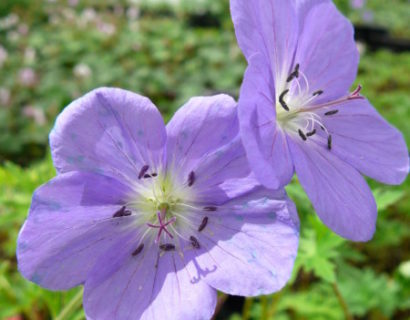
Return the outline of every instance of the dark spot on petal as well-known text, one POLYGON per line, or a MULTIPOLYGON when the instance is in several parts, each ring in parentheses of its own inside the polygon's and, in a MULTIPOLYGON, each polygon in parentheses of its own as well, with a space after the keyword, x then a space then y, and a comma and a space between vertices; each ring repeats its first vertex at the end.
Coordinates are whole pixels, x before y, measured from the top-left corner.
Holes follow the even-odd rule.
POLYGON ((198 241, 194 236, 190 236, 190 238, 189 238, 193 247, 196 249, 200 249, 200 245, 198 241))
POLYGON ((289 91, 289 89, 285 89, 287 90, 283 91, 279 97, 279 101, 282 107, 287 111, 289 111, 290 110, 288 106, 284 100, 284 99, 286 95, 289 91))
POLYGON ((171 251, 175 250, 175 245, 171 244, 163 244, 159 246, 161 250, 166 251, 171 251))
POLYGON ((316 129, 312 130, 312 131, 307 133, 306 136, 309 137, 310 137, 316 134, 316 129))
POLYGON ((334 110, 327 112, 323 115, 328 116, 329 116, 337 114, 339 111, 340 110, 334 110))
POLYGON ((208 217, 204 217, 198 229, 199 232, 203 231, 207 225, 208 223, 208 217))
POLYGON ((319 91, 315 91, 313 94, 313 96, 319 96, 323 94, 325 92, 322 90, 317 90, 319 91))
POLYGON ((305 135, 301 129, 298 130, 299 136, 303 139, 301 140, 306 141, 307 139, 306 135, 305 135))
POLYGON ((203 210, 206 211, 212 212, 217 211, 217 207, 213 206, 206 206, 208 207, 204 207, 203 210))
POLYGON ((138 179, 142 179, 147 172, 149 168, 149 165, 144 165, 141 169, 138 176, 138 179))
POLYGON ((132 256, 136 256, 140 253, 141 253, 144 247, 144 245, 142 242, 132 254, 132 256))
POLYGON ((195 180, 195 173, 192 171, 191 171, 188 176, 188 186, 190 187, 194 184, 195 180))

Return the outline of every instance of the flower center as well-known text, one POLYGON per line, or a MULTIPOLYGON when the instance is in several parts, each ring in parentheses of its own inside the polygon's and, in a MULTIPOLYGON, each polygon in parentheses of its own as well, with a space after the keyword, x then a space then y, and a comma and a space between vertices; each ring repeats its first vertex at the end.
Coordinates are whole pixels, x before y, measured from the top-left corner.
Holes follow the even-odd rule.
POLYGON ((324 93, 323 89, 315 90, 311 89, 306 75, 300 69, 300 65, 297 63, 292 72, 286 77, 282 77, 282 81, 278 81, 276 89, 276 105, 277 122, 280 128, 293 136, 297 136, 305 142, 311 137, 315 136, 320 130, 324 133, 327 138, 327 149, 332 150, 332 137, 327 129, 323 118, 335 115, 340 111, 334 108, 343 101, 361 98, 360 93, 361 88, 360 86, 351 94, 336 101, 325 103, 318 103, 314 101, 324 93))
POLYGON ((197 206, 195 201, 196 197, 195 186, 196 177, 194 171, 185 176, 171 173, 171 170, 160 170, 151 172, 149 166, 145 165, 141 169, 134 187, 133 193, 126 204, 112 216, 115 218, 134 215, 135 219, 135 227, 143 231, 140 239, 133 254, 134 256, 139 254, 144 248, 145 244, 154 242, 162 252, 177 250, 181 252, 187 249, 186 243, 188 243, 188 249, 200 249, 200 243, 194 235, 199 232, 202 232, 207 226, 209 217, 205 214, 216 211, 218 208, 214 206, 197 206))

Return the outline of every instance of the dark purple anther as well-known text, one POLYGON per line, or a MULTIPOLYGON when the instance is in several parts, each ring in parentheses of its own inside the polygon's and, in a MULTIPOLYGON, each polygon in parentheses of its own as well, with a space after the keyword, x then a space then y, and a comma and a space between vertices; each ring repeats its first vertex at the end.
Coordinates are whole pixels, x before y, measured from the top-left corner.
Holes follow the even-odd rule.
POLYGON ((144 245, 142 242, 132 254, 132 256, 136 256, 140 253, 141 253, 144 247, 144 245))
POLYGON ((145 179, 150 178, 151 178, 151 175, 149 174, 145 174, 143 178, 145 179))
POLYGON ((138 179, 142 179, 147 172, 149 168, 149 165, 144 165, 141 169, 138 176, 138 179))
POLYGON ((189 238, 193 247, 196 249, 200 249, 200 245, 198 241, 194 236, 190 236, 190 238, 189 238))
POLYGON ((188 179, 188 186, 190 187, 194 184, 195 180, 195 174, 192 170, 189 174, 188 179))
POLYGON ((127 216, 129 216, 133 213, 129 210, 128 211, 124 205, 123 207, 116 212, 113 216, 115 218, 127 216))
POLYGON ((291 73, 287 79, 287 81, 288 83, 292 81, 294 78, 298 78, 299 76, 299 71, 300 65, 298 64, 296 64, 294 71, 291 73))
POLYGON ((332 137, 330 134, 328 137, 328 142, 327 140, 328 145, 327 146, 330 151, 332 148, 332 137))
POLYGON ((204 217, 198 229, 199 232, 203 231, 207 225, 208 223, 208 217, 204 217))
POLYGON ((325 92, 323 90, 319 90, 315 92, 314 91, 313 96, 319 96, 323 94, 325 92))
POLYGON ((163 244, 159 246, 161 250, 166 251, 171 251, 175 250, 175 245, 171 244, 163 244))
POLYGON ((206 206, 208 207, 204 207, 203 210, 206 211, 212 212, 217 211, 217 207, 213 206, 206 206))
POLYGON ((284 98, 289 91, 289 89, 286 89, 286 90, 282 92, 279 98, 279 101, 282 107, 287 111, 289 111, 290 110, 288 106, 284 100, 284 98))
POLYGON ((307 133, 306 136, 309 137, 310 137, 316 134, 316 129, 312 130, 312 131, 307 133))
POLYGON ((299 136, 303 139, 301 140, 306 141, 307 139, 306 135, 303 133, 301 129, 298 130, 299 136))
POLYGON ((328 116, 329 116, 337 114, 339 111, 340 110, 334 110, 327 112, 323 115, 328 116))

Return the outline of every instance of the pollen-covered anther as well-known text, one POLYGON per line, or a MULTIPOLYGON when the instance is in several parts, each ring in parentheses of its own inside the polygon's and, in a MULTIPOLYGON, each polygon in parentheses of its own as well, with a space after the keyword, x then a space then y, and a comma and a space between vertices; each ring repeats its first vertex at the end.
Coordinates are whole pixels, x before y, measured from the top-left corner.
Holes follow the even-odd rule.
POLYGON ((313 129, 313 130, 307 133, 306 134, 307 137, 310 137, 316 134, 317 130, 316 132, 316 129, 313 129))
POLYGON ((289 75, 286 81, 289 83, 290 82, 295 78, 298 78, 299 76, 299 71, 300 65, 298 64, 296 64, 294 71, 289 75))
POLYGON ((336 114, 340 111, 338 110, 331 110, 333 111, 329 111, 324 114, 326 116, 331 116, 336 114))
POLYGON ((199 227, 198 228, 198 232, 200 232, 204 230, 208 223, 208 217, 204 217, 199 227))
POLYGON ((175 246, 175 245, 167 243, 168 244, 162 244, 158 247, 162 250, 166 252, 170 251, 174 251, 176 247, 175 246))
POLYGON ((284 99, 286 95, 289 91, 289 89, 284 90, 280 95, 279 98, 279 102, 283 108, 284 109, 287 111, 291 111, 290 110, 288 106, 284 100, 284 99))
POLYGON ((303 141, 306 141, 307 139, 306 135, 305 135, 301 129, 298 130, 299 135, 303 141))
POLYGON ((147 172, 149 168, 149 165, 144 165, 141 169, 138 176, 138 179, 142 179, 147 172))
POLYGON ((132 212, 130 210, 126 209, 126 206, 124 206, 116 212, 114 213, 113 218, 117 218, 121 217, 128 216, 132 215, 132 212))
POLYGON ((144 247, 144 244, 142 243, 133 251, 132 256, 136 256, 141 253, 144 247))
POLYGON ((195 177, 196 179, 194 171, 191 171, 188 176, 188 186, 191 187, 195 182, 195 177))
POLYGON ((327 144, 328 150, 331 150, 332 148, 332 137, 330 134, 328 137, 327 144))
POLYGON ((191 243, 193 247, 193 248, 198 249, 200 249, 200 245, 197 239, 198 238, 193 237, 195 236, 190 236, 190 238, 189 238, 191 243))

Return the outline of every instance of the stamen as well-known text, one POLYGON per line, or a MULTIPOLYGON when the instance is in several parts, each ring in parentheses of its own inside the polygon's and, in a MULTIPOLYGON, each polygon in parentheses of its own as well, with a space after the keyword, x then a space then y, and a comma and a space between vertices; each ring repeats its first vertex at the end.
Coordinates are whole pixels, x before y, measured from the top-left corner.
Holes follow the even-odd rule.
POLYGON ((316 134, 316 129, 312 130, 312 131, 307 133, 306 136, 309 137, 310 137, 316 134))
POLYGON ((145 174, 143 178, 145 179, 150 178, 151 178, 151 175, 149 174, 145 174))
POLYGON ((315 92, 314 91, 313 96, 319 96, 323 94, 325 92, 323 90, 319 90, 315 92))
POLYGON ((129 216, 133 213, 129 210, 128 211, 124 205, 123 207, 116 212, 115 213, 113 216, 113 218, 123 217, 125 216, 129 216))
POLYGON ((329 116, 337 114, 339 111, 340 110, 334 110, 327 112, 323 115, 328 116, 329 116))
POLYGON ((204 217, 199 227, 198 228, 198 232, 200 232, 204 230, 208 223, 208 217, 204 217))
POLYGON ((152 173, 151 176, 153 177, 157 177, 159 175, 156 173, 152 173))
POLYGON ((290 110, 288 106, 284 100, 284 98, 289 91, 289 89, 286 89, 286 90, 282 92, 279 98, 279 101, 282 107, 287 111, 289 111, 290 110))
POLYGON ((303 133, 301 129, 298 130, 299 136, 303 139, 301 140, 306 141, 307 139, 306 135, 303 133))
POLYGON ((296 64, 294 71, 289 75, 286 81, 289 83, 290 82, 295 78, 298 78, 299 76, 299 71, 300 65, 298 64, 296 64))
POLYGON ((209 207, 204 207, 203 210, 211 212, 217 211, 217 207, 213 206, 207 206, 209 207))
POLYGON ((194 184, 195 180, 195 174, 192 170, 189 174, 188 179, 188 186, 190 187, 194 184))
POLYGON ((149 165, 144 165, 141 169, 138 176, 138 179, 142 179, 148 170, 149 169, 149 165))
POLYGON ((165 251, 168 252, 166 251, 171 251, 175 250, 175 245, 171 244, 163 244, 159 246, 161 250, 165 251))
POLYGON ((144 247, 144 245, 142 242, 132 254, 132 256, 136 256, 140 253, 141 253, 144 247))
POLYGON ((190 236, 190 238, 189 238, 193 247, 196 249, 200 249, 200 245, 198 241, 194 236, 190 236))
POLYGON ((332 137, 330 134, 328 137, 328 142, 327 140, 328 146, 328 150, 331 150, 332 148, 332 137))

